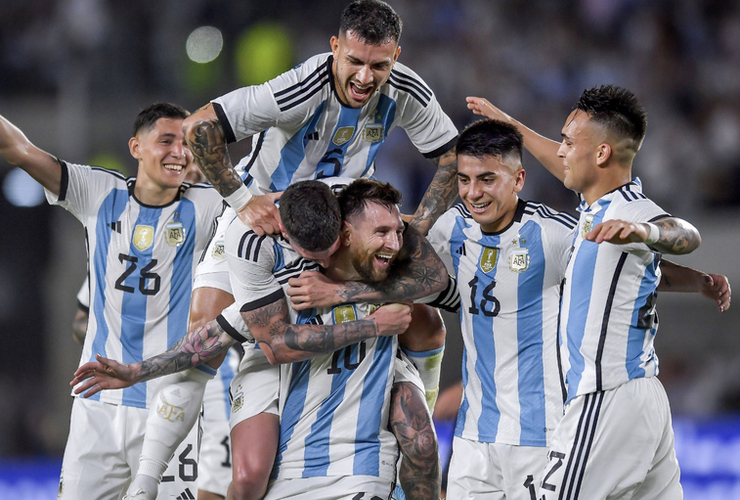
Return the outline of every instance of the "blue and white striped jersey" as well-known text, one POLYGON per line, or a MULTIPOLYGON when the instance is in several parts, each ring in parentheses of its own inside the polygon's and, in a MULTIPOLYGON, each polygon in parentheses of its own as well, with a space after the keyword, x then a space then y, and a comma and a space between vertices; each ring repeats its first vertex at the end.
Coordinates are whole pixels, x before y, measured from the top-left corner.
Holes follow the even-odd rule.
MULTIPOLYGON (((281 388, 280 393, 281 431, 274 475, 278 478, 293 478, 327 476, 371 476, 381 478, 389 484, 394 480, 397 455, 396 439, 388 429, 390 392, 394 377, 397 337, 383 337, 370 339, 311 360, 281 366, 281 388)), ((226 232, 225 246, 235 298, 243 311, 257 308, 283 298, 289 279, 298 276, 305 270, 317 270, 318 265, 299 256, 282 237, 258 236, 236 219, 226 232)), ((291 323, 335 324, 364 318, 374 306, 348 304, 321 311, 314 309, 298 312, 290 308, 291 323)), ((226 325, 228 331, 239 330, 234 325, 226 325)), ((225 319, 223 315, 218 320, 223 323, 225 319)))
POLYGON ((380 87, 364 107, 355 109, 342 105, 337 96, 331 70, 333 58, 330 52, 310 58, 300 65, 261 85, 237 89, 213 101, 215 110, 229 142, 238 141, 250 136, 259 134, 253 142, 253 152, 238 165, 246 171, 243 176, 253 195, 281 191, 296 181, 336 176, 356 178, 373 176, 376 153, 387 136, 397 126, 402 127, 418 150, 431 159, 453 148, 458 133, 451 120, 442 110, 433 93, 418 75, 401 63, 396 63, 386 84, 380 87))
POLYGON ((577 220, 570 215, 555 211, 542 204, 520 200, 512 223, 499 233, 484 233, 463 204, 456 205, 442 215, 430 231, 428 239, 456 277, 461 301, 460 317, 464 345, 463 372, 464 397, 457 418, 455 435, 471 440, 527 446, 546 446, 548 435, 562 416, 563 398, 557 359, 557 326, 561 286, 577 220))
POLYGON ((659 370, 653 344, 658 324, 655 308, 656 290, 660 280, 659 255, 643 243, 616 245, 608 243, 598 244, 584 240, 584 235, 597 225, 607 220, 618 219, 634 222, 650 222, 669 215, 642 193, 641 182, 637 179, 605 195, 589 207, 584 200, 579 207, 580 215, 573 253, 568 264, 563 295, 560 329, 562 358, 567 387, 567 401, 581 395, 614 388, 634 378, 655 376, 659 370))
MULTIPOLYGON (((62 180, 59 198, 47 191, 47 200, 70 211, 85 226, 89 266, 90 310, 88 328, 81 356, 81 363, 93 361, 96 353, 124 363, 137 362, 164 351, 186 334, 193 272, 198 259, 210 236, 213 218, 221 212, 222 199, 210 185, 202 184, 193 185, 183 184, 179 196, 170 205, 154 207, 143 205, 134 196, 134 178, 127 178, 114 171, 62 162, 62 180)), ((92 397, 106 403, 146 408, 162 381, 157 379, 124 389, 102 391, 92 397)))

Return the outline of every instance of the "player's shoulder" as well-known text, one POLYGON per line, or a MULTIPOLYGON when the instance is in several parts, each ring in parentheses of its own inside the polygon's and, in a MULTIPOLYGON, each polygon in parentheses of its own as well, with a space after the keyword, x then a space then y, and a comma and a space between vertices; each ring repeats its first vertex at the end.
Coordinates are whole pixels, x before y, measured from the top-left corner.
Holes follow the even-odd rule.
POLYGON ((523 218, 534 221, 544 228, 549 229, 565 231, 569 232, 574 230, 578 223, 578 219, 572 215, 563 211, 559 211, 539 202, 533 201, 524 201, 523 218))
POLYGON ((402 63, 396 62, 390 74, 387 82, 384 86, 386 91, 398 100, 402 98, 410 99, 408 101, 417 103, 423 107, 427 107, 432 100, 434 95, 432 90, 424 81, 421 77, 410 68, 402 63))
POLYGON ((655 202, 643 193, 642 184, 639 178, 635 178, 630 182, 621 186, 610 193, 608 197, 610 202, 607 211, 607 219, 616 218, 630 219, 630 215, 634 215, 638 217, 647 216, 670 216, 666 211, 655 202))
POLYGON ((68 175, 74 171, 77 175, 89 177, 112 183, 117 183, 123 185, 125 185, 134 178, 132 178, 125 175, 119 171, 100 166, 80 164, 73 163, 62 160, 60 160, 61 165, 68 175))
POLYGON ((331 53, 324 53, 312 57, 295 67, 279 76, 270 82, 273 95, 281 112, 286 112, 302 104, 312 102, 312 98, 323 100, 322 91, 328 92, 331 88, 331 53))
POLYGON ((470 212, 463 202, 458 202, 454 204, 440 216, 435 224, 436 227, 441 228, 450 228, 460 219, 464 219, 469 223, 474 222, 474 221, 470 212))

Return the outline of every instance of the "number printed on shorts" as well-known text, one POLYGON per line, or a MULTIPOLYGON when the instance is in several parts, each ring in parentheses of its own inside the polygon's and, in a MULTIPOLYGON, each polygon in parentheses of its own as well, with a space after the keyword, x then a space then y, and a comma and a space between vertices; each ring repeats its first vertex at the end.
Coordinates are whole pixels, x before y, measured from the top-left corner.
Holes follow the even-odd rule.
MULTIPOLYGON (((186 482, 193 482, 197 480, 198 474, 198 465, 196 459, 188 457, 193 450, 193 444, 188 444, 186 448, 178 456, 179 463, 178 470, 178 474, 181 481, 186 482)), ((162 482, 175 482, 175 477, 171 475, 162 476, 162 482)))
MULTIPOLYGON (((140 270, 139 291, 144 295, 155 295, 160 289, 160 285, 161 279, 159 275, 151 271, 157 263, 157 259, 152 259, 149 263, 140 270)), ((124 292, 131 293, 135 292, 134 287, 125 285, 125 280, 136 271, 140 260, 137 257, 121 253, 118 257, 121 263, 128 262, 127 266, 119 278, 115 281, 115 288, 124 292)))
POLYGON ((562 466, 564 457, 567 456, 563 453, 554 451, 549 452, 549 458, 551 465, 549 469, 545 475, 542 482, 541 488, 554 492, 556 489, 556 485, 548 483, 548 479, 562 466))

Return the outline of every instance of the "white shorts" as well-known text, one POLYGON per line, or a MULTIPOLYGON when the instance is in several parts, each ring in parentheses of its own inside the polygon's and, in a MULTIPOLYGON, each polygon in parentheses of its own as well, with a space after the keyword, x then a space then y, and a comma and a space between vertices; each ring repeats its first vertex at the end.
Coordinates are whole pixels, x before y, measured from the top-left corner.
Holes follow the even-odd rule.
POLYGON ((213 234, 201 258, 196 267, 195 274, 193 281, 192 289, 207 287, 219 289, 233 295, 231 285, 229 279, 229 271, 224 246, 225 234, 228 227, 237 215, 231 207, 226 206, 224 211, 215 221, 216 226, 213 234))
POLYGON ((245 353, 239 365, 239 370, 232 381, 231 388, 232 406, 231 410, 230 425, 232 429, 239 423, 260 413, 264 412, 279 415, 278 406, 278 391, 280 380, 280 366, 271 365, 261 350, 256 348, 256 344, 244 343, 245 353))
POLYGON ((274 480, 270 484, 263 500, 384 500, 389 498, 393 485, 374 476, 351 476, 333 477, 322 477, 283 479, 274 480))
POLYGON ((662 384, 655 377, 634 379, 614 389, 576 397, 566 406, 564 417, 554 431, 548 459, 538 497, 545 500, 604 499, 646 499, 675 500, 684 498, 679 480, 680 472, 674 448, 674 437, 668 399, 662 384))
MULTIPOLYGON (((129 483, 138 470, 149 409, 115 405, 82 398, 74 398, 70 423, 70 431, 64 454, 58 498, 64 500, 96 499, 111 500, 121 499, 129 483)), ((159 498, 191 498, 197 493, 198 457, 200 422, 198 422, 178 448, 164 475, 159 491, 159 498)))
POLYGON ((238 368, 239 360, 239 355, 234 349, 230 349, 215 378, 211 379, 206 385, 203 403, 203 432, 201 450, 199 463, 200 469, 198 484, 199 489, 225 496, 232 479, 232 470, 230 432, 229 422, 231 410, 229 390, 231 381, 238 368))
POLYGON ((534 498, 544 467, 547 463, 547 448, 504 444, 479 442, 455 436, 453 440, 453 452, 449 467, 447 492, 448 498, 454 499, 517 500, 530 500, 534 498))

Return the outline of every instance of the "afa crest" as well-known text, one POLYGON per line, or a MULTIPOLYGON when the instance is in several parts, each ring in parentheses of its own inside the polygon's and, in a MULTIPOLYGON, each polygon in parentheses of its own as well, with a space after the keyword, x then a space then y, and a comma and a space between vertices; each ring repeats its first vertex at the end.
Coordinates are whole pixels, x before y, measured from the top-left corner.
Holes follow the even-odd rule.
POLYGON ((184 422, 185 416, 183 408, 179 406, 173 405, 168 403, 162 399, 160 404, 157 409, 157 414, 162 418, 170 422, 174 422, 179 421, 184 422))
POLYGON ((154 237, 154 229, 152 226, 144 225, 137 225, 134 230, 133 241, 134 246, 139 250, 143 251, 147 249, 152 245, 154 237))
POLYGON ((496 266, 499 248, 484 247, 483 252, 481 254, 479 262, 479 266, 484 273, 488 273, 493 270, 496 266))
POLYGON ((216 242, 212 251, 212 257, 216 260, 220 261, 226 259, 224 242, 221 241, 216 242))
POLYGON ((383 124, 368 124, 365 128, 363 132, 363 140, 367 142, 375 143, 383 141, 384 129, 383 124))
POLYGON ((352 305, 343 305, 335 307, 332 311, 332 315, 334 322, 334 324, 338 324, 355 321, 357 317, 356 311, 352 305))
POLYGON ((350 126, 348 127, 341 127, 337 129, 333 137, 332 142, 338 146, 341 146, 350 141, 354 135, 355 127, 350 126))
POLYGON ((594 215, 592 214, 585 214, 581 230, 581 236, 584 238, 593 228, 593 223, 594 215))
POLYGON ((182 223, 178 221, 178 222, 167 223, 165 227, 166 231, 166 241, 168 245, 174 247, 178 247, 185 241, 186 235, 185 230, 182 223))
POLYGON ((236 413, 240 411, 243 406, 244 402, 244 394, 242 390, 242 386, 240 384, 237 388, 238 393, 233 398, 231 402, 231 412, 236 413))
POLYGON ((529 266, 530 261, 530 257, 527 248, 518 247, 520 248, 513 248, 508 257, 508 261, 509 267, 512 272, 521 273, 527 270, 529 266))

